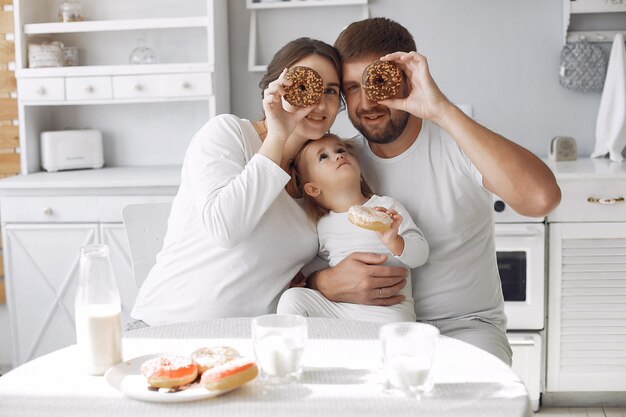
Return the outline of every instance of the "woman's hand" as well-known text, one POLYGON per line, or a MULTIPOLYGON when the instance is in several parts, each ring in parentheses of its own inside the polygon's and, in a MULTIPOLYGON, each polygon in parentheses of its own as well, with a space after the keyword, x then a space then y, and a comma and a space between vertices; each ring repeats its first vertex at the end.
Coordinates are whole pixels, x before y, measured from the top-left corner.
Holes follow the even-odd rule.
POLYGON ((264 91, 263 106, 266 118, 267 133, 267 137, 279 138, 283 140, 287 139, 295 129, 297 125, 306 115, 312 111, 313 106, 298 109, 292 113, 283 108, 282 98, 285 93, 285 86, 289 86, 293 83, 285 77, 288 69, 284 69, 280 76, 274 81, 270 83, 264 91))
POLYGON ((382 57, 380 61, 389 61, 393 62, 403 70, 411 89, 407 98, 382 100, 379 103, 394 109, 402 110, 411 114, 417 117, 433 121, 440 117, 441 113, 445 111, 446 105, 450 104, 448 100, 440 90, 434 81, 430 73, 426 57, 415 52, 396 52, 382 57))

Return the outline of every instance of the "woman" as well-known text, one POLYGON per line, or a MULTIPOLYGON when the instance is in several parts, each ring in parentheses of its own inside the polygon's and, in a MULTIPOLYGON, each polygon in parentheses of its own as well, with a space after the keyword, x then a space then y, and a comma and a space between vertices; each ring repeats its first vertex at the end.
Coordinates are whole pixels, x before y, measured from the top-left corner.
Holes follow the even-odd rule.
POLYGON ((307 140, 320 138, 331 128, 340 106, 340 90, 341 64, 336 51, 326 43, 308 38, 300 38, 285 45, 274 57, 260 83, 263 93, 264 121, 252 122, 230 115, 220 115, 209 121, 193 138, 187 150, 183 165, 180 188, 173 202, 163 249, 157 257, 157 261, 139 292, 131 316, 140 322, 132 323, 128 328, 221 317, 254 316, 275 311, 279 297, 304 264, 317 254, 317 238, 315 230, 298 201, 291 198, 284 189, 290 178, 286 171, 289 163, 307 140), (318 72, 324 81, 324 94, 317 104, 301 109, 293 108, 282 99, 285 86, 291 83, 285 79, 286 69, 296 65, 310 67, 318 72))

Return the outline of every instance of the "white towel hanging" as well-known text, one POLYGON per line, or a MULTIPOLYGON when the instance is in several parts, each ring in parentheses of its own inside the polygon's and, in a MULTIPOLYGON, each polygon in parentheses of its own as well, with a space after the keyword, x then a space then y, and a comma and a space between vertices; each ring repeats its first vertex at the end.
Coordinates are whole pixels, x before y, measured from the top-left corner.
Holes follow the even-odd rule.
POLYGON ((610 56, 596 124, 596 145, 591 157, 603 157, 609 154, 609 158, 613 161, 619 162, 623 161, 622 152, 626 146, 626 53, 624 36, 618 32, 614 38, 610 56))

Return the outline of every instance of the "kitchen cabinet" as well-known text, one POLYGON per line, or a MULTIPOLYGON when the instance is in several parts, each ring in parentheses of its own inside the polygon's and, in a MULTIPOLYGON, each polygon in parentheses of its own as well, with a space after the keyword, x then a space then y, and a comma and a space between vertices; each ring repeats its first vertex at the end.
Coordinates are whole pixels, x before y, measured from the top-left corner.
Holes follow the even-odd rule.
POLYGON ((10 178, 0 182, 0 211, 2 220, 6 286, 12 345, 12 365, 16 366, 36 357, 75 342, 74 319, 74 298, 78 275, 80 247, 87 244, 104 243, 109 246, 112 265, 122 301, 122 320, 127 321, 138 290, 134 282, 127 239, 121 217, 121 209, 128 204, 172 201, 178 186, 180 166, 164 167, 113 167, 108 170, 88 170, 59 172, 54 174, 42 172, 10 178))
POLYGON ((611 42, 614 36, 617 31, 612 29, 621 29, 621 33, 626 33, 626 28, 623 22, 626 15, 626 0, 563 0, 563 36, 564 42, 574 42, 582 39, 593 42, 611 42), (597 16, 603 16, 600 20, 597 16), (578 28, 584 28, 584 30, 578 30, 578 28))
POLYGON ((548 216, 549 240, 548 335, 546 389, 550 392, 605 392, 626 391, 626 308, 626 202, 626 166, 608 161, 583 159, 579 161, 551 163, 563 194, 560 206, 548 216))
POLYGON ((16 60, 15 71, 18 87, 18 103, 21 161, 21 173, 26 174, 40 171, 39 137, 42 131, 89 128, 103 131, 105 166, 134 166, 180 164, 190 138, 210 117, 230 111, 227 0, 132 0, 109 0, 105 2, 82 0, 85 21, 60 22, 57 13, 59 0, 14 0, 16 60), (61 42, 65 47, 77 47, 79 51, 79 66, 29 68, 29 45, 51 41, 61 42), (142 42, 154 52, 156 63, 130 64, 130 55, 142 42))
MULTIPOLYGON (((250 10, 249 31, 248 58, 248 70, 252 72, 263 72, 267 69, 267 64, 259 64, 258 61, 257 45, 260 43, 258 39, 258 32, 264 32, 260 28, 258 12, 263 11, 276 11, 289 9, 300 10, 306 10, 310 8, 329 7, 360 6, 361 10, 360 16, 354 17, 338 27, 346 26, 353 21, 369 18, 369 8, 368 4, 369 0, 326 0, 304 1, 293 0, 285 1, 280 1, 246 0, 246 8, 250 10)), ((322 39, 331 44, 338 34, 338 32, 327 39, 322 39)), ((289 40, 308 35, 295 35, 291 34, 289 40)), ((305 19, 302 21, 317 21, 314 19, 305 19)), ((327 25, 325 27, 332 27, 333 25, 327 25)), ((306 16, 303 13, 298 16, 306 16)), ((290 18, 285 15, 284 18, 290 18)))
POLYGON ((121 208, 127 204, 171 201, 178 188, 184 152, 196 131, 213 116, 230 111, 227 0, 106 0, 82 0, 84 21, 58 22, 58 0, 14 0, 15 38, 15 71, 18 87, 18 110, 22 175, 0 181, 0 216, 4 233, 5 276, 10 324, 13 366, 75 342, 73 304, 81 245, 101 242, 109 245, 113 267, 122 298, 123 320, 127 319, 137 291, 133 280, 128 245, 121 218, 121 208), (101 169, 48 173, 42 170, 39 141, 42 132, 85 128, 102 130, 105 167, 101 169), (79 50, 79 66, 29 68, 29 44, 56 41, 79 50), (157 63, 129 64, 129 56, 141 40, 154 51, 157 63))

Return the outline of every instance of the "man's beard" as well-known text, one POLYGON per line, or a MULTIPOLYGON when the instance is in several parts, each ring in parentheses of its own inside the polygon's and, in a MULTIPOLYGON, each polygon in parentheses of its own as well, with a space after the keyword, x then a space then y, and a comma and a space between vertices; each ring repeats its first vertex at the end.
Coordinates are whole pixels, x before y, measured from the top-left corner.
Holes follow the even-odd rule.
POLYGON ((360 112, 355 119, 350 116, 350 119, 355 128, 369 141, 374 143, 381 144, 391 143, 399 137, 405 129, 408 123, 409 113, 399 111, 395 112, 395 116, 388 108, 385 108, 390 117, 389 121, 384 128, 371 131, 360 122, 361 118, 369 112, 360 112))

